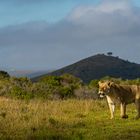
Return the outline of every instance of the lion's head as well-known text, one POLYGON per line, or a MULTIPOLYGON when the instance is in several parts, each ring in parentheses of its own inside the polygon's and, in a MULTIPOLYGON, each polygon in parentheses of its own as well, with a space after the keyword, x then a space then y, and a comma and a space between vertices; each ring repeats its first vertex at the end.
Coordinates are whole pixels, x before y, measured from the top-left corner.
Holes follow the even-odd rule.
POLYGON ((99 81, 98 85, 99 83, 99 89, 98 93, 101 98, 102 98, 107 95, 111 92, 111 88, 113 84, 114 86, 114 83, 109 81, 105 81, 103 82, 99 81))

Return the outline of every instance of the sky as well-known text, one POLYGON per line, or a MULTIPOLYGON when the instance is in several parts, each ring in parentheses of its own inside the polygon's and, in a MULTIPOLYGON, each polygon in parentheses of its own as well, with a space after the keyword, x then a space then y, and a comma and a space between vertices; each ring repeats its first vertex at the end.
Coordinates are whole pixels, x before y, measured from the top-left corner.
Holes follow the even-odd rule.
POLYGON ((119 57, 132 62, 140 63, 140 0, 0 0, 0 68, 3 69, 30 70, 52 70, 60 68, 78 61, 84 58, 97 54, 102 53, 113 52, 113 56, 119 56, 119 57))

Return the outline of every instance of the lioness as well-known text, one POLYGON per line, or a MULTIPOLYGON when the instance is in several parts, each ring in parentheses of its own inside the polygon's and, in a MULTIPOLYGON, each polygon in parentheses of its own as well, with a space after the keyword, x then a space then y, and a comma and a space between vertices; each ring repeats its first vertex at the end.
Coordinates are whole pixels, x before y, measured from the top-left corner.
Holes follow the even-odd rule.
POLYGON ((130 103, 134 103, 136 104, 136 108, 138 113, 137 114, 136 119, 140 118, 140 86, 134 85, 122 85, 116 84, 113 82, 108 81, 102 82, 101 81, 97 84, 99 84, 99 90, 98 95, 99 93, 100 97, 102 97, 106 96, 110 111, 111 115, 111 119, 114 118, 115 105, 118 101, 120 103, 121 117, 124 118, 128 118, 128 115, 126 115, 126 105, 130 103))

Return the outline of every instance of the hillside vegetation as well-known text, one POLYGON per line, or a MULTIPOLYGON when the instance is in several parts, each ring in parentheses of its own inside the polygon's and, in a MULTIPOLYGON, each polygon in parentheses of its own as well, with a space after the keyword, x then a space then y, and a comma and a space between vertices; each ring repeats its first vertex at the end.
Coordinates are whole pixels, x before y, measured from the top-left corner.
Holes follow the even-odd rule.
POLYGON ((78 98, 97 98, 97 93, 96 95, 97 87, 94 87, 86 85, 78 78, 75 77, 69 74, 64 74, 60 76, 46 76, 42 78, 37 82, 33 82, 29 79, 25 77, 18 78, 14 77, 9 77, 11 76, 6 77, 2 77, 3 74, 1 74, 0 85, 0 96, 8 97, 12 98, 21 99, 25 99, 27 100, 35 98, 50 99, 59 99, 78 98))
MULTIPOLYGON (((118 78, 120 77, 123 79, 135 79, 138 77, 140 77, 140 64, 133 63, 119 58, 119 57, 110 56, 102 54, 98 54, 87 58, 73 64, 60 69, 48 74, 47 75, 52 75, 59 76, 65 73, 68 73, 80 78, 85 83, 89 83, 91 80, 96 79, 101 79, 102 77, 109 76, 118 78)), ((37 80, 44 76, 46 76, 44 75, 40 76, 32 79, 34 80, 32 81, 39 81, 37 80)))
POLYGON ((10 77, 7 72, 0 72, 0 78, 1 76, 0 83, 0 96, 17 99, 24 99, 28 100, 36 98, 45 99, 55 100, 62 99, 73 99, 71 98, 80 99, 96 99, 98 98, 97 94, 98 90, 98 81, 101 80, 109 80, 113 81, 117 83, 128 84, 140 84, 140 80, 139 78, 132 80, 123 80, 120 78, 114 78, 107 76, 108 77, 104 77, 98 80, 91 80, 88 84, 82 83, 84 82, 80 79, 72 75, 68 74, 64 74, 60 76, 50 76, 50 75, 42 77, 38 82, 33 82, 29 79, 25 77, 18 78, 14 77, 10 77))

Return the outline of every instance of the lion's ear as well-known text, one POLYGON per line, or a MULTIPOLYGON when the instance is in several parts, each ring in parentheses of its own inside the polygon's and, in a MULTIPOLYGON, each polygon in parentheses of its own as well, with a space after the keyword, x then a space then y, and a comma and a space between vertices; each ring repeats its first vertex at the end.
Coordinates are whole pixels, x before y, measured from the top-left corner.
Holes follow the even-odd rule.
POLYGON ((98 84, 99 85, 103 84, 103 81, 99 81, 98 84))
POLYGON ((108 86, 112 87, 110 86, 114 85, 114 82, 110 82, 109 81, 108 86))

